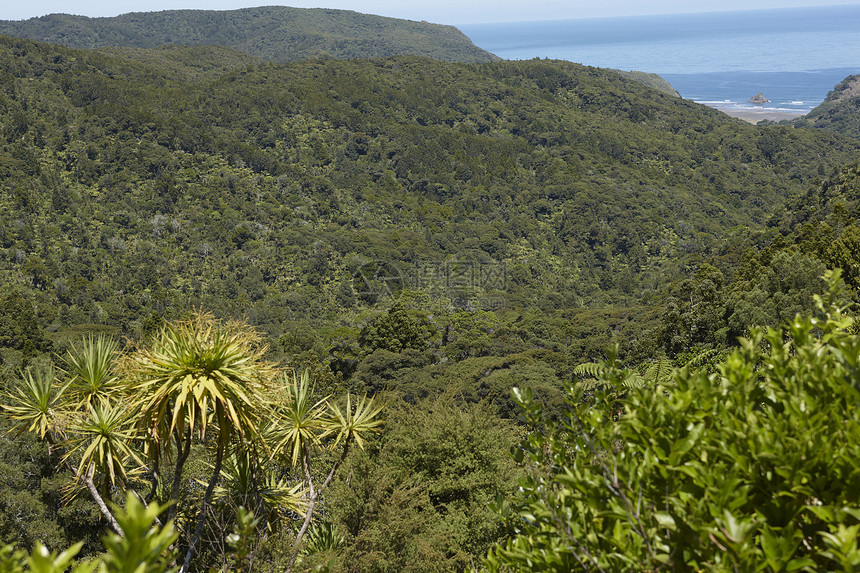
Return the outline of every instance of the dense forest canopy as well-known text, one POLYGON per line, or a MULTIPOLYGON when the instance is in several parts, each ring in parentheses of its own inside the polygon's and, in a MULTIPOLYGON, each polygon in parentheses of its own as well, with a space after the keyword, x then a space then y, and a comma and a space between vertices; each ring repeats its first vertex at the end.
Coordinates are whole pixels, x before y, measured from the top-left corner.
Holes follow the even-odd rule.
POLYGON ((279 62, 312 58, 359 58, 415 55, 446 61, 476 62, 498 60, 495 56, 475 46, 462 32, 451 26, 384 17, 345 10, 296 8, 284 6, 265 6, 227 11, 201 10, 169 10, 158 12, 135 12, 107 18, 92 18, 67 14, 53 14, 21 21, 0 21, 0 33, 78 48, 91 48, 117 46, 151 48, 169 44, 180 45, 210 45, 227 46, 263 59, 279 62))
MULTIPOLYGON (((503 454, 523 436, 522 410, 539 403, 547 424, 563 418, 605 386, 604 356, 630 366, 606 412, 620 416, 629 391, 683 364, 706 376, 734 364, 726 356, 754 326, 777 325, 814 312, 813 295, 833 288, 833 306, 856 300, 860 279, 858 212, 860 139, 794 124, 754 126, 611 71, 559 61, 448 63, 416 56, 272 63, 226 47, 111 48, 80 50, 2 36, 0 44, 0 378, 6 407, 30 390, 47 400, 65 384, 78 385, 75 366, 94 340, 115 340, 111 354, 134 360, 202 311, 247 325, 260 345, 254 356, 285 371, 308 371, 314 397, 346 414, 358 401, 336 407, 347 396, 376 395, 387 404, 385 429, 343 456, 319 448, 318 467, 349 467, 328 482, 291 460, 271 458, 265 468, 275 485, 296 480, 328 484, 305 543, 297 533, 304 514, 294 507, 283 529, 269 529, 254 547, 239 542, 267 522, 262 513, 243 514, 212 491, 210 519, 196 519, 216 458, 239 473, 265 469, 230 456, 237 434, 173 436, 201 488, 151 490, 159 503, 180 499, 185 513, 175 523, 184 549, 203 522, 200 562, 216 568, 257 556, 267 564, 369 568, 384 562, 392 571, 437 562, 440 570, 465 569, 523 528, 488 511, 490 500, 514 494, 525 469, 503 454), (842 269, 843 290, 821 278, 832 268, 842 269), (510 394, 513 387, 531 389, 528 401, 510 394), (217 541, 232 530, 238 546, 217 541), (586 394, 570 393, 576 381, 585 383, 586 394)), ((83 496, 63 496, 65 482, 87 482, 87 466, 59 464, 61 437, 47 444, 26 434, 0 442, 0 466, 10 473, 0 492, 1 521, 0 540, 31 548, 39 539, 55 550, 83 539, 82 554, 96 555, 106 515, 83 496)), ((115 500, 147 488, 129 478, 122 487, 95 468, 89 479, 115 500)), ((181 484, 184 462, 133 452, 147 476, 163 462, 181 484)), ((147 378, 125 362, 110 374, 127 400, 129 375, 147 378)), ((855 344, 848 317, 837 325, 839 344, 855 344)), ((128 524, 150 519, 129 505, 128 524)), ((87 414, 87 401, 66 404, 78 415, 87 414)), ((320 444, 332 435, 318 425, 320 444)))
POLYGON ((666 284, 683 276, 690 265, 731 252, 757 232, 769 237, 764 222, 784 200, 855 157, 860 143, 823 132, 777 127, 761 129, 733 120, 712 109, 658 93, 608 71, 562 62, 531 61, 465 65, 411 58, 242 65, 241 57, 223 49, 175 48, 144 52, 89 53, 5 38, 3 54, 3 245, 6 280, 33 294, 42 321, 54 333, 77 324, 98 322, 138 336, 147 317, 197 306, 244 315, 279 337, 290 320, 320 320, 364 308, 390 289, 434 297, 439 289, 455 308, 576 310, 661 305, 666 284), (458 290, 440 282, 453 262, 479 272, 458 290), (397 284, 368 284, 383 263, 393 265, 397 284), (190 66, 185 49, 202 63, 190 66))

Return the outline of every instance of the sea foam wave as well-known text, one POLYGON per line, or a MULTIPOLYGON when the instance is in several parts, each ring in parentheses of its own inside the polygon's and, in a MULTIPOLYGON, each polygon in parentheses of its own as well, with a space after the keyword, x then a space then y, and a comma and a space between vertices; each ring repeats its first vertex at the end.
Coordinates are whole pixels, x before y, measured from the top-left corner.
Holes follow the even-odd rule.
POLYGON ((723 110, 775 112, 798 113, 805 114, 811 111, 815 106, 807 104, 802 101, 793 101, 771 102, 767 104, 751 104, 747 102, 728 99, 721 100, 711 99, 695 99, 694 102, 723 110))

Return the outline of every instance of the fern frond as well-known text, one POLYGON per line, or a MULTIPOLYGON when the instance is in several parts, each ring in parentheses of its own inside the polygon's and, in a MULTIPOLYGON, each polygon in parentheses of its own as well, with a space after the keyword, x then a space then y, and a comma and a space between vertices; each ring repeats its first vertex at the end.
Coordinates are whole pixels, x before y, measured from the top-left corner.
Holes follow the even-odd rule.
POLYGON ((671 379, 674 368, 670 360, 664 357, 662 357, 644 367, 641 375, 645 381, 655 386, 667 384, 671 379))
POLYGON ((596 379, 600 377, 601 372, 605 369, 605 364, 591 362, 587 363, 583 363, 575 367, 572 373, 579 378, 588 377, 594 378, 596 379))
POLYGON ((717 349, 709 349, 701 352, 685 363, 684 366, 694 368, 699 368, 706 365, 712 361, 715 357, 719 355, 721 351, 717 349))
MULTIPOLYGON (((645 378, 641 375, 637 373, 632 373, 619 382, 620 388, 627 389, 640 388, 649 385, 650 381, 645 378)), ((607 380, 595 377, 596 378, 591 378, 580 380, 579 384, 582 390, 588 391, 608 384, 607 380)))

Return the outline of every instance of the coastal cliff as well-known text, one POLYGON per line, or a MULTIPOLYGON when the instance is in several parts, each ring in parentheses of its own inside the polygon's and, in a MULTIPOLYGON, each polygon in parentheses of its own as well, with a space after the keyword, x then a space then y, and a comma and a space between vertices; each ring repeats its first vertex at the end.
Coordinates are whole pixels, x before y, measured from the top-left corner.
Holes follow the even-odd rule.
POLYGON ((824 101, 803 118, 795 124, 801 126, 809 126, 853 137, 860 138, 860 75, 852 75, 847 77, 830 91, 824 101))
POLYGON ((844 79, 840 84, 836 85, 832 91, 828 93, 824 103, 831 103, 836 104, 845 102, 854 98, 860 97, 860 75, 852 75, 844 79))
POLYGON ((614 70, 621 75, 671 96, 681 98, 679 92, 668 82, 663 78, 657 74, 638 71, 632 71, 614 70))

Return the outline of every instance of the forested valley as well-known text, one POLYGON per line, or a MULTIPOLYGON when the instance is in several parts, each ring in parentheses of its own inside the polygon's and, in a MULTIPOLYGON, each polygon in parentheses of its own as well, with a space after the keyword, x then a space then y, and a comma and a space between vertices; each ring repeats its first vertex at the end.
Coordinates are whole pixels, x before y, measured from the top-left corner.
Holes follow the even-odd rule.
POLYGON ((549 60, 449 63, 414 56, 273 63, 224 47, 102 48, 84 51, 0 35, 0 473, 0 570, 149 571, 650 571, 855 570, 859 566, 860 350, 854 307, 860 285, 860 141, 831 108, 823 130, 801 122, 754 126, 608 70, 549 60))

